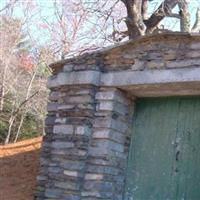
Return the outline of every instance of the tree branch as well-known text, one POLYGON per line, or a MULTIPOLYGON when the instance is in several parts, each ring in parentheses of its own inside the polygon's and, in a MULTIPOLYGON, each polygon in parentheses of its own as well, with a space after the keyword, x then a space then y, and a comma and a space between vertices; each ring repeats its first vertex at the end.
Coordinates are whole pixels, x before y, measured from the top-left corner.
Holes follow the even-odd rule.
POLYGON ((181 19, 181 18, 180 14, 174 13, 169 13, 171 14, 167 15, 167 17, 178 18, 176 19, 181 19))
POLYGON ((0 11, 1 12, 7 9, 11 6, 15 4, 18 0, 14 0, 13 2, 11 1, 3 7, 0 11))
POLYGON ((200 32, 200 7, 198 7, 196 14, 196 20, 194 25, 192 29, 192 32, 200 32))
POLYGON ((114 32, 113 30, 112 36, 111 34, 113 41, 118 42, 122 41, 122 40, 128 36, 128 31, 119 31, 115 30, 114 32))
POLYGON ((180 9, 180 30, 183 32, 190 32, 190 20, 189 5, 189 1, 187 0, 181 0, 178 4, 178 5, 180 9))
POLYGON ((170 15, 172 10, 177 4, 180 0, 165 0, 159 7, 151 16, 148 20, 145 20, 145 24, 147 28, 147 31, 145 32, 149 33, 153 32, 153 31, 157 26, 163 18, 170 15))
POLYGON ((14 112, 13 116, 16 116, 17 114, 26 103, 36 95, 40 92, 38 91, 36 91, 36 92, 23 101, 19 106, 14 112))
POLYGON ((142 0, 142 14, 143 20, 146 20, 148 17, 147 13, 148 9, 148 0, 142 0))

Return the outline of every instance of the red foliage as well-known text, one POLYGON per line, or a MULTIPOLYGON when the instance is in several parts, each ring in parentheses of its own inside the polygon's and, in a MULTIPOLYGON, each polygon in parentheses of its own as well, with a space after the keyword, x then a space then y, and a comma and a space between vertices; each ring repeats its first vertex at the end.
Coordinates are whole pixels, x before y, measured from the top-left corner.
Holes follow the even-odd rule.
POLYGON ((31 71, 34 67, 34 63, 33 58, 31 55, 24 54, 20 56, 20 67, 25 70, 27 71, 31 71))

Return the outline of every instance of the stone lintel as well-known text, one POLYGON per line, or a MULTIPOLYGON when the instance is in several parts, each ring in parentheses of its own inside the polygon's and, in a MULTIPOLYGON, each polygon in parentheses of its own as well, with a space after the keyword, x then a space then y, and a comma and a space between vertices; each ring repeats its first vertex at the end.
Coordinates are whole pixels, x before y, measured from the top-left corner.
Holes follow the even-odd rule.
POLYGON ((101 73, 97 71, 82 71, 80 72, 62 72, 54 76, 50 77, 47 84, 48 88, 53 88, 62 86, 73 85, 83 85, 81 84, 87 85, 89 84, 97 86, 99 85, 100 77, 100 75, 101 73))
POLYGON ((124 87, 129 87, 133 85, 137 85, 152 84, 173 83, 197 82, 200 82, 200 67, 197 68, 188 68, 176 69, 160 70, 156 70, 136 71, 130 71, 116 72, 112 72, 105 74, 104 73, 101 77, 101 82, 102 86, 106 86, 119 87, 123 86, 124 87))
POLYGON ((63 72, 49 79, 48 86, 49 88, 53 88, 62 86, 73 85, 90 85, 108 87, 113 87, 120 88, 124 90, 128 91, 134 96, 142 97, 155 96, 161 96, 184 95, 200 95, 200 67, 195 67, 191 68, 172 69, 162 70, 157 70, 135 71, 127 71, 115 72, 103 73, 96 71, 67 72, 63 72))
POLYGON ((163 96, 196 95, 200 95, 200 67, 196 68, 184 68, 178 69, 158 70, 136 71, 117 72, 113 72, 101 75, 101 84, 108 87, 109 86, 120 88, 129 92, 129 95, 139 97, 152 97, 163 96))

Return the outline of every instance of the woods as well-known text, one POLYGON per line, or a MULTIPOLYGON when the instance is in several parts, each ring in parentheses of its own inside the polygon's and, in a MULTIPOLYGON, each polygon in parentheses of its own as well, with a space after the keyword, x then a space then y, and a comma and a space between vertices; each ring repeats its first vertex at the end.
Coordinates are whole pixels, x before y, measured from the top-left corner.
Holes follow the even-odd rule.
POLYGON ((46 79, 49 73, 46 65, 42 64, 41 55, 37 58, 32 56, 29 42, 24 34, 23 36, 21 21, 6 17, 1 17, 0 44, 1 42, 1 90, 0 113, 0 132, 1 130, 0 140, 6 144, 12 141, 16 142, 21 132, 24 132, 23 128, 31 135, 37 134, 38 131, 42 132, 42 122, 44 118, 47 92, 46 85, 46 79), (39 130, 36 126, 41 126, 39 130))
POLYGON ((53 0, 47 5, 38 0, 31 1, 11 0, 4 0, 0 7, 0 42, 1 46, 0 51, 0 142, 6 144, 12 142, 16 142, 19 138, 30 137, 44 134, 44 119, 45 119, 48 90, 46 86, 47 79, 51 72, 47 65, 58 60, 81 54, 88 51, 92 51, 118 42, 136 38, 148 34, 172 31, 176 30, 184 32, 200 32, 200 6, 198 1, 192 0, 117 0, 107 1, 103 0, 99 1, 81 0, 53 0), (165 19, 169 20, 173 19, 170 26, 167 25, 165 19))

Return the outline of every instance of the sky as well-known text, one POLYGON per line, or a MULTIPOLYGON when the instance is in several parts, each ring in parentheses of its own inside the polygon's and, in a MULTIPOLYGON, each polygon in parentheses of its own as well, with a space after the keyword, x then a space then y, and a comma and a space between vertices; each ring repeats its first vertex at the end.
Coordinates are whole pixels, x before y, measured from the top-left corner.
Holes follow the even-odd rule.
MULTIPOLYGON (((37 4, 42 8, 42 12, 43 16, 49 17, 50 19, 53 13, 53 1, 55 0, 36 0, 37 4), (47 3, 48 1, 48 5, 47 3)), ((191 1, 189 9, 190 9, 192 24, 194 24, 196 13, 196 9, 199 5, 200 7, 200 0, 189 0, 191 1)), ((162 0, 155 0, 150 4, 149 5, 149 12, 152 13, 156 8, 157 7, 161 4, 162 0)), ((166 18, 164 23, 165 23, 167 27, 173 28, 173 26, 177 31, 179 27, 177 26, 174 27, 174 26, 173 22, 177 21, 176 20, 172 21, 171 22, 172 18, 168 19, 166 18)), ((178 5, 174 10, 174 11, 178 13, 178 5)))
MULTIPOLYGON (((40 16, 41 16, 45 18, 49 21, 53 21, 54 20, 53 18, 54 14, 53 5, 54 0, 17 0, 21 3, 17 4, 17 5, 14 10, 14 16, 18 18, 22 18, 24 17, 23 14, 22 6, 20 5, 27 3, 27 2, 31 2, 34 10, 34 6, 38 6, 40 8, 40 16)), ((196 9, 199 5, 200 7, 200 0, 191 0, 190 7, 190 9, 192 24, 194 24, 196 12, 196 9)), ((171 29, 178 30, 180 25, 176 24, 177 19, 168 19, 166 18, 163 23, 165 24, 165 26, 170 28, 171 29)), ((159 6, 162 1, 163 0, 155 0, 150 4, 150 14, 157 7, 159 6)), ((4 7, 8 1, 9 0, 0 0, 0 9, 4 7)), ((39 22, 41 19, 42 18, 38 18, 39 15, 36 15, 38 16, 32 19, 32 21, 33 23, 35 19, 36 20, 39 22)), ((42 30, 38 30, 38 27, 33 27, 33 31, 35 32, 36 31, 40 32, 42 30)), ((177 7, 173 10, 176 12, 178 12, 178 7, 177 7)))
MULTIPOLYGON (((18 0, 18 2, 14 8, 13 11, 13 16, 16 18, 23 19, 28 16, 29 20, 25 23, 24 29, 29 31, 29 32, 35 41, 36 42, 41 44, 42 45, 48 43, 52 38, 49 33, 48 29, 46 28, 45 27, 44 21, 50 24, 54 23, 56 21, 54 13, 54 8, 53 4, 54 0, 18 0), (29 12, 24 13, 24 7, 29 1, 30 8, 29 12)), ((171 18, 165 18, 162 22, 163 25, 164 23, 165 28, 171 29, 175 31, 179 31, 179 20, 171 18)), ((196 12, 196 8, 200 5, 200 0, 191 0, 190 7, 191 18, 192 24, 194 24, 196 12)), ((151 13, 159 6, 162 1, 163 0, 154 0, 153 2, 149 4, 150 8, 149 9, 149 13, 151 13)), ((0 10, 5 6, 7 1, 9 0, 0 0, 0 10)), ((98 18, 96 17, 92 17, 91 19, 94 23, 98 24, 98 18)), ((87 24, 83 28, 84 31, 91 26, 89 23, 85 23, 87 24)), ((178 7, 176 7, 173 11, 178 13, 178 7)), ((124 8, 122 12, 125 12, 124 8)), ((109 28, 109 22, 108 24, 108 30, 109 28)), ((98 37, 96 36, 96 37, 98 41, 98 37)), ((99 28, 96 25, 97 29, 99 28)), ((126 13, 124 13, 125 17, 126 13)), ((111 31, 112 27, 110 27, 111 31)), ((68 0, 66 0, 67 3, 68 0)), ((75 13, 70 13, 73 14, 75 13)))

